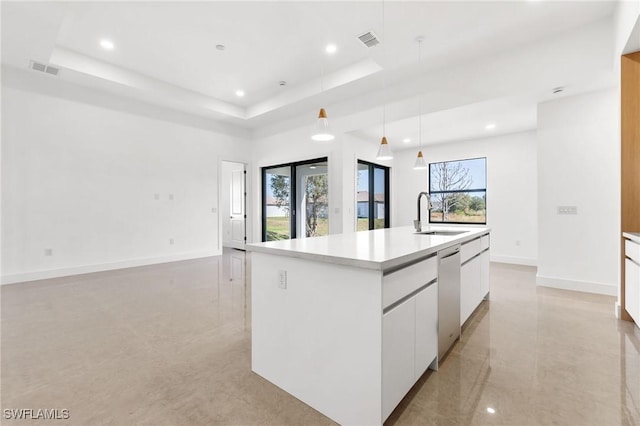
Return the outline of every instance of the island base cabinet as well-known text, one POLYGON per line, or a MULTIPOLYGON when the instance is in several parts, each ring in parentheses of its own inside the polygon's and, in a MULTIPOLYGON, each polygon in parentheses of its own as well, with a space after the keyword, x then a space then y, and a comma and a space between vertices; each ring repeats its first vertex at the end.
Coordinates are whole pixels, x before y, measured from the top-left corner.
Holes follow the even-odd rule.
POLYGON ((468 261, 461 266, 460 293, 460 325, 463 325, 475 309, 483 296, 481 294, 481 281, 480 277, 482 270, 481 257, 477 256, 468 261))
POLYGON ((418 380, 437 356, 438 350, 438 295, 437 284, 434 283, 416 295, 416 302, 415 367, 415 380, 418 380))
POLYGON ((480 256, 481 269, 480 280, 480 294, 482 299, 488 299, 488 295, 490 291, 490 253, 488 250, 483 252, 480 256))
POLYGON ((625 308, 636 324, 640 326, 640 265, 627 258, 625 261, 625 308))
POLYGON ((460 324, 463 325, 490 291, 490 253, 488 249, 469 260, 461 266, 460 299, 460 324))
POLYGON ((415 298, 410 298, 383 315, 383 350, 382 355, 383 405, 383 419, 386 419, 414 384, 415 332, 415 298))
POLYGON ((382 387, 382 416, 383 420, 387 418, 429 366, 437 358, 437 349, 438 335, 437 331, 438 311, 438 304, 437 283, 433 283, 406 300, 388 310, 383 316, 382 387))

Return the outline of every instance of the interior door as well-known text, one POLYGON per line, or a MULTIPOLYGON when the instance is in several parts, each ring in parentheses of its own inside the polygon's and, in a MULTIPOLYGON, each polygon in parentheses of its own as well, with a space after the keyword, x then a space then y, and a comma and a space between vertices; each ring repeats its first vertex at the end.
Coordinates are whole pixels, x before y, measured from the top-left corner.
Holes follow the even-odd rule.
POLYGON ((246 171, 244 168, 232 171, 231 180, 230 218, 231 224, 231 237, 230 246, 244 251, 246 242, 246 200, 245 183, 246 171))

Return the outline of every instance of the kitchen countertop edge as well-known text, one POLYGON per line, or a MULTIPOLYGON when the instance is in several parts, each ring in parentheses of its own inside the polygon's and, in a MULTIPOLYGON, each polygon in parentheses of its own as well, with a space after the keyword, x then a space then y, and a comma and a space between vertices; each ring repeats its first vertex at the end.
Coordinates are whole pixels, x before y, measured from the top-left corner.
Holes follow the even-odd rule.
MULTIPOLYGON (((247 244, 246 250, 252 252, 281 255, 295 258, 329 263, 366 269, 384 271, 427 258, 435 254, 440 250, 455 244, 462 244, 491 232, 489 227, 480 228, 464 228, 465 232, 459 235, 451 236, 439 236, 439 241, 427 247, 420 248, 412 252, 382 260, 373 260, 311 252, 289 248, 269 247, 261 243, 247 244)), ((407 233, 415 233, 411 227, 401 227, 397 228, 387 228, 390 232, 407 233)), ((334 234, 320 238, 329 238, 343 234, 334 234)), ((446 228, 448 230, 462 230, 462 228, 446 228)), ((444 228, 429 227, 433 230, 439 230, 444 228)), ((376 230, 359 232, 376 232, 376 230)), ((433 238, 428 235, 424 238, 433 238)))

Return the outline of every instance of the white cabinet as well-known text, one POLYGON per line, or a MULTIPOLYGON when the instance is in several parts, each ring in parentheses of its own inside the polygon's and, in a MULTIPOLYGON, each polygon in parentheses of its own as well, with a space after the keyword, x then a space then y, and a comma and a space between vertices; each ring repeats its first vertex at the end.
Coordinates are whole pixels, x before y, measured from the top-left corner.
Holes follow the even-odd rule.
POLYGON ((384 314, 383 319, 382 378, 383 384, 383 420, 389 415, 414 384, 415 332, 415 297, 405 301, 384 314))
POLYGON ((460 315, 460 323, 462 326, 490 291, 490 282, 489 269, 490 265, 489 244, 489 236, 486 235, 461 245, 461 262, 460 315))
POLYGON ((481 271, 481 261, 480 257, 474 257, 461 266, 460 313, 460 324, 462 325, 474 311, 477 305, 479 296, 481 291, 480 289, 481 281, 480 277, 481 271))
POLYGON ((625 309, 631 316, 636 323, 636 324, 640 324, 640 266, 633 261, 627 258, 625 261, 625 309))
POLYGON ((482 299, 486 299, 490 291, 490 253, 488 250, 483 252, 480 256, 481 269, 480 276, 480 296, 482 299))
POLYGON ((436 357, 438 352, 438 293, 437 284, 433 284, 422 291, 415 296, 416 310, 415 325, 415 380, 419 379, 436 357))
POLYGON ((638 325, 640 326, 640 244, 628 239, 625 242, 625 304, 624 308, 638 325))
POLYGON ((437 332, 438 310, 438 302, 437 283, 433 283, 397 305, 391 307, 383 316, 382 375, 382 410, 383 420, 389 416, 398 404, 437 356, 438 336, 437 332))

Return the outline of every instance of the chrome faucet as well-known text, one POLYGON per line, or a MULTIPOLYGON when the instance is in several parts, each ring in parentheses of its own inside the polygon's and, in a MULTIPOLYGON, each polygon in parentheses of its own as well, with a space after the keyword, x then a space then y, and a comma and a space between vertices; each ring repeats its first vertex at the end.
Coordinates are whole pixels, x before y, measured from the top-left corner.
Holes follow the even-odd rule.
POLYGON ((430 194, 424 191, 419 193, 417 200, 417 220, 414 220, 414 227, 416 230, 416 232, 421 232, 422 225, 421 222, 421 200, 422 196, 426 196, 427 198, 427 209, 428 211, 432 209, 432 207, 430 199, 430 194))

